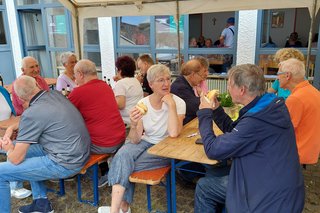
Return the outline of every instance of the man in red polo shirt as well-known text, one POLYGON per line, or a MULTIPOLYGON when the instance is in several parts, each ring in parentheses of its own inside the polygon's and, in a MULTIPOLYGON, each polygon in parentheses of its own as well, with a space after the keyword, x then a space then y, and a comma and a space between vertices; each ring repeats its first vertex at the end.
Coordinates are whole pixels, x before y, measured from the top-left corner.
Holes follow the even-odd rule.
MULTIPOLYGON (((79 60, 74 69, 75 75, 75 79, 78 87, 73 90, 68 97, 69 99, 80 112, 83 117, 91 138, 91 152, 96 154, 109 153, 113 153, 120 148, 125 140, 125 125, 118 109, 114 94, 110 86, 103 81, 98 79, 96 68, 95 64, 89 60, 79 60)), ((102 182, 106 184, 106 180, 102 182)))

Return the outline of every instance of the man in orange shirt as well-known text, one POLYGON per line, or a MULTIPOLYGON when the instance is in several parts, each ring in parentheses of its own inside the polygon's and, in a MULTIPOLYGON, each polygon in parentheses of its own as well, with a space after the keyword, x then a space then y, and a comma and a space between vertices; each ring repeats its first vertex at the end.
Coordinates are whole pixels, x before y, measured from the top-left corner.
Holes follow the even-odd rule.
POLYGON ((297 145, 301 164, 313 164, 317 163, 319 157, 320 149, 319 133, 320 131, 320 112, 319 108, 320 104, 320 94, 319 90, 312 86, 305 78, 305 66, 303 62, 292 58, 280 63, 279 68, 279 72, 277 73, 281 88, 288 89, 291 91, 291 95, 287 98, 286 102, 295 131, 297 145))

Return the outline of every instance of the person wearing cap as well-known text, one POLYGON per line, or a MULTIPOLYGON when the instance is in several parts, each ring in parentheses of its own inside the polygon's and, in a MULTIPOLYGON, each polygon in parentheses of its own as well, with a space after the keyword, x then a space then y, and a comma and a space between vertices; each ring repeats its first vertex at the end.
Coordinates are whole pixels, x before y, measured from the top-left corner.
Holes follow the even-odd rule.
POLYGON ((225 47, 232 48, 233 46, 234 39, 235 29, 234 25, 235 21, 234 17, 231 17, 227 19, 227 24, 225 29, 223 30, 219 39, 220 41, 220 47, 225 47))

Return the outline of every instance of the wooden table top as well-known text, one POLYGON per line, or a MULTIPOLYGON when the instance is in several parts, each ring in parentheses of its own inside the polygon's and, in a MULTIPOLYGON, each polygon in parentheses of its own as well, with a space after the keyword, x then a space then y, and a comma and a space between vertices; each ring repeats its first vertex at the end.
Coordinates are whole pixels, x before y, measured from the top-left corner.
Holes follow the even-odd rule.
POLYGON ((4 137, 3 136, 5 132, 8 127, 16 122, 19 122, 20 116, 15 117, 13 116, 8 119, 3 121, 0 121, 0 137, 4 137))
MULTIPOLYGON (((162 141, 152 147, 148 151, 148 153, 151 154, 163 157, 181 160, 201 163, 208 164, 212 165, 217 163, 217 161, 208 159, 205 153, 203 145, 195 144, 195 141, 200 138, 200 134, 198 130, 198 119, 196 118, 184 126, 182 131, 178 138, 174 138, 168 137, 162 141), (190 135, 196 133, 197 135, 190 137, 190 135)), ((213 128, 216 135, 223 134, 221 130, 214 124, 213 128)))
MULTIPOLYGON (((49 87, 52 86, 56 85, 57 79, 55 78, 44 78, 46 82, 49 87)), ((4 87, 11 95, 12 89, 12 84, 8 84, 10 85, 4 85, 4 87)))

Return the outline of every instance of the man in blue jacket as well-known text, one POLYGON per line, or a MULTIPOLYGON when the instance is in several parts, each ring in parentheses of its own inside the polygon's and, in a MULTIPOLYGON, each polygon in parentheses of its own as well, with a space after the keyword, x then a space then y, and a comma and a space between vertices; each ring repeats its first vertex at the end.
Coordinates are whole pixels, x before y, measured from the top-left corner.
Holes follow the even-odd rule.
POLYGON ((210 172, 198 182, 195 197, 195 213, 216 212, 218 204, 225 200, 227 212, 232 213, 252 212, 257 213, 271 212, 278 213, 299 213, 303 211, 304 203, 304 185, 296 145, 294 131, 289 114, 283 99, 279 98, 272 94, 265 94, 265 82, 262 70, 255 65, 246 64, 233 67, 229 72, 228 89, 234 103, 244 105, 243 109, 240 110, 239 119, 234 122, 226 115, 215 97, 209 102, 203 97, 201 98, 200 109, 197 114, 199 119, 199 128, 207 156, 211 159, 221 160, 232 159, 232 163, 226 189, 222 182, 220 189, 214 181, 217 177, 210 175, 210 172), (212 118, 225 134, 217 137, 212 130, 212 118))

